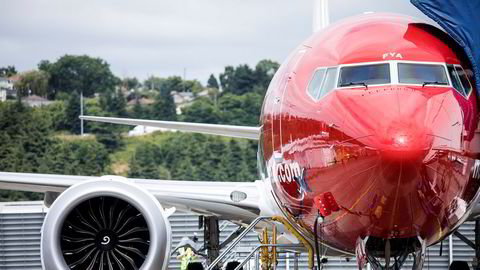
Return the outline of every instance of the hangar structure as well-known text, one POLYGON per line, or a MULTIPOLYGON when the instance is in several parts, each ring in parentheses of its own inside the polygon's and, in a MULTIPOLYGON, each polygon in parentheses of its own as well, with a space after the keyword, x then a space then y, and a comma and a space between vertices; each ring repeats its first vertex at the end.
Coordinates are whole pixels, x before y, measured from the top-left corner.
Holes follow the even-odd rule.
MULTIPOLYGON (((0 269, 8 270, 41 269, 40 246, 40 232, 47 209, 41 200, 33 202, 16 202, 0 203, 0 269)), ((449 236, 443 242, 442 255, 440 255, 440 244, 428 248, 424 269, 448 269, 449 263, 453 260, 460 260, 469 261, 470 267, 476 252, 455 236, 449 236)), ((176 246, 184 236, 191 237, 198 234, 199 242, 203 242, 203 229, 198 229, 198 216, 194 214, 177 212, 169 217, 172 228, 172 248, 176 246)), ((230 260, 242 261, 259 243, 257 234, 251 231, 229 255, 230 260)), ((299 269, 307 269, 307 255, 305 254, 281 253, 279 257, 279 263, 277 269, 294 270, 296 265, 299 269)), ((348 269, 358 269, 354 258, 338 258, 330 257, 323 269, 333 270, 348 269)), ((226 239, 238 226, 227 221, 220 222, 221 240, 226 239)), ((474 242, 474 222, 466 222, 459 228, 459 232, 474 242)), ((173 270, 180 269, 180 262, 174 253, 168 268, 173 270)), ((245 270, 258 270, 258 255, 247 264, 245 270)), ((402 269, 412 269, 412 258, 409 258, 402 269)))

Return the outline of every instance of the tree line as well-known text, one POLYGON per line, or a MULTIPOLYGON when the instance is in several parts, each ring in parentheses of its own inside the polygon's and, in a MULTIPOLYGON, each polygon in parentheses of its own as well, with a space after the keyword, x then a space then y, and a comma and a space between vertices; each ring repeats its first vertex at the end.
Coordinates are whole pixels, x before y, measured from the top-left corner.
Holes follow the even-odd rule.
MULTIPOLYGON (((41 61, 35 74, 23 74, 16 86, 20 95, 38 94, 54 101, 51 105, 34 108, 27 107, 18 100, 0 103, 0 171, 66 174, 75 175, 99 175, 112 173, 112 156, 126 149, 126 132, 128 128, 124 126, 90 122, 86 123, 86 131, 90 136, 74 136, 80 132, 80 115, 79 98, 81 92, 85 97, 85 115, 108 116, 240 125, 258 125, 260 110, 267 87, 279 65, 273 61, 262 60, 253 69, 247 65, 228 67, 216 78, 212 73, 205 87, 198 80, 185 80, 177 76, 162 78, 153 76, 142 82, 135 78, 120 79, 114 76, 106 62, 99 58, 66 55, 54 62, 41 61), (208 90, 208 95, 194 100, 192 104, 182 109, 182 113, 178 116, 171 92, 187 91, 196 95, 204 90, 208 90), (146 104, 140 101, 147 98, 154 101, 146 104), (135 105, 126 105, 133 100, 135 105)), ((257 179, 256 162, 257 142, 248 140, 232 139, 196 134, 168 132, 148 139, 143 139, 127 157, 128 169, 125 176, 136 178, 213 181, 251 181, 257 179)), ((31 193, 0 191, 0 200, 37 199, 42 195, 31 193)), ((3 72, 17 72, 13 66, 0 69, 3 72)))

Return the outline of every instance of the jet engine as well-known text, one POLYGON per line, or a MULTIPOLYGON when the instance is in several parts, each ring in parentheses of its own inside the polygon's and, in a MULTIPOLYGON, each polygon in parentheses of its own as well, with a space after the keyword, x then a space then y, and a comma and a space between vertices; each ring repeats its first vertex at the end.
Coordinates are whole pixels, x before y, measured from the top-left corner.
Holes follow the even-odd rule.
POLYGON ((43 269, 55 270, 59 269, 106 270, 114 270, 118 269, 127 270, 139 269, 144 270, 167 269, 171 244, 171 230, 170 225, 161 205, 149 192, 121 177, 103 177, 96 180, 91 180, 77 184, 68 189, 59 196, 52 205, 46 217, 42 228, 41 249, 41 256, 43 269))

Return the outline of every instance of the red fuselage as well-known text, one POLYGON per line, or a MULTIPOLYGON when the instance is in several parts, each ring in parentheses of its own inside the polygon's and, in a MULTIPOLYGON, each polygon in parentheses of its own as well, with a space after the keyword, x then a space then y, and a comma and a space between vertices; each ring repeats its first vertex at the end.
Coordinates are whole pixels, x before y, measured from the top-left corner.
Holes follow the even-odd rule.
POLYGON ((315 197, 330 191, 341 209, 326 216, 319 229, 319 235, 325 244, 347 252, 354 252, 356 239, 371 236, 385 239, 419 237, 432 244, 443 238, 464 220, 477 197, 480 141, 477 131, 477 93, 474 87, 462 90, 456 89, 453 76, 462 74, 470 80, 463 82, 474 86, 469 63, 462 61, 463 53, 452 46, 431 26, 415 24, 410 17, 388 14, 376 14, 356 17, 336 24, 313 36, 296 49, 277 72, 266 95, 261 119, 262 131, 260 150, 260 170, 264 180, 271 183, 277 203, 289 218, 308 234, 313 235, 313 223, 318 211, 313 202, 315 197), (347 81, 348 77, 357 76, 354 71, 350 75, 345 68, 371 64, 376 68, 367 70, 377 79, 364 84, 358 81, 347 81), (430 81, 426 70, 424 83, 415 80, 423 70, 424 64, 446 73, 445 82, 430 81), (330 83, 334 87, 323 92, 314 88, 327 83, 327 72, 331 72, 330 83), (457 69, 457 73, 448 73, 452 67, 457 69))

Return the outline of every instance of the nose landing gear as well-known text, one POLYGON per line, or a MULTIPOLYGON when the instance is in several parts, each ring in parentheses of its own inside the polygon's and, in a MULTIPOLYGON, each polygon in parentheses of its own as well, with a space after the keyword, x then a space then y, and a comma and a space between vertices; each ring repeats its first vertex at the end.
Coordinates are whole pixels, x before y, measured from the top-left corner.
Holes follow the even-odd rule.
POLYGON ((370 263, 372 269, 377 270, 399 270, 405 262, 409 254, 414 254, 414 262, 412 270, 418 270, 422 269, 425 257, 426 249, 426 242, 419 237, 417 238, 395 239, 384 239, 373 237, 365 237, 364 239, 360 238, 357 239, 356 256, 359 269, 360 270, 366 266, 367 262, 370 263))

